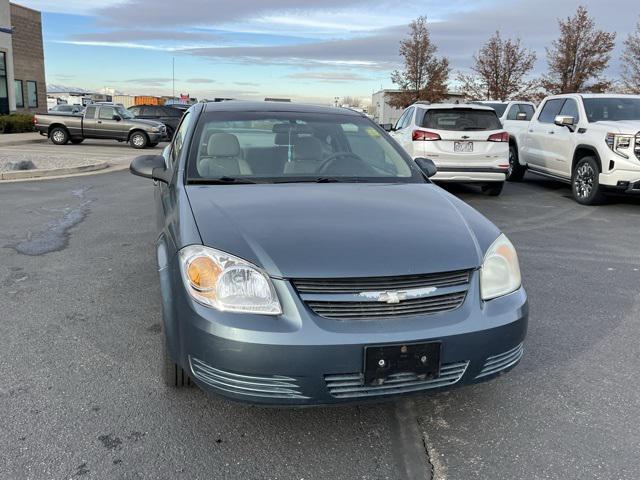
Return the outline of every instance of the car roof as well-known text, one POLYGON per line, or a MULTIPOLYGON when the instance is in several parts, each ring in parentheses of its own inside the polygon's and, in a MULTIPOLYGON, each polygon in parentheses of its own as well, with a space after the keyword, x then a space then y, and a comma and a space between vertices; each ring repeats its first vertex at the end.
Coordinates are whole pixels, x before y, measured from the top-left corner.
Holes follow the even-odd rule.
POLYGON ((461 104, 449 103, 427 104, 417 103, 411 106, 415 106, 429 110, 434 109, 470 109, 494 111, 492 108, 484 105, 467 103, 459 103, 461 104))
POLYGON ((234 101, 214 102, 205 103, 203 111, 208 112, 285 112, 308 113, 338 114, 342 115, 365 116, 362 113, 346 108, 287 102, 254 101, 250 101, 232 100, 234 101))

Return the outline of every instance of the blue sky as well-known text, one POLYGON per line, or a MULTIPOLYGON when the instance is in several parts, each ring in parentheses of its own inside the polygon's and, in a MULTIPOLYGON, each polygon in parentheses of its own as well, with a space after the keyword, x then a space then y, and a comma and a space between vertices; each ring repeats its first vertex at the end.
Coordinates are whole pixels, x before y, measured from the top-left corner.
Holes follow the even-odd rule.
POLYGON ((47 83, 91 89, 108 88, 134 94, 171 95, 172 58, 175 58, 176 91, 200 97, 230 96, 236 98, 290 97, 298 100, 331 103, 335 96, 352 96, 367 99, 375 89, 391 88, 390 72, 399 66, 398 41, 406 34, 406 24, 419 15, 427 15, 439 53, 449 57, 454 70, 468 70, 473 54, 494 31, 500 30, 503 36, 517 36, 539 55, 535 73, 542 73, 546 66, 544 49, 557 35, 556 18, 571 15, 580 3, 587 6, 601 28, 618 32, 618 46, 608 74, 615 79, 619 74, 620 44, 633 29, 638 17, 619 14, 624 11, 636 11, 631 0, 585 0, 581 2, 566 0, 455 0, 441 1, 419 0, 413 2, 349 0, 185 0, 178 2, 151 0, 105 0, 98 2, 83 0, 16 0, 21 4, 41 10, 43 14, 47 83))

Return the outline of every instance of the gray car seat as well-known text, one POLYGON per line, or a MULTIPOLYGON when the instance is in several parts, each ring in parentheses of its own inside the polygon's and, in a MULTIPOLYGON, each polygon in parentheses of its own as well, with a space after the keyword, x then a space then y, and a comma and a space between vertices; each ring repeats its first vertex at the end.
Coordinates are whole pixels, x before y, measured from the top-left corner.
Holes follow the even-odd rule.
POLYGON ((239 142, 235 135, 227 133, 214 133, 208 140, 206 155, 201 157, 198 162, 197 167, 199 173, 202 177, 211 178, 226 176, 249 175, 253 172, 243 157, 239 142))
POLYGON ((317 173, 324 160, 322 142, 316 138, 312 137, 298 137, 293 148, 293 156, 292 161, 286 163, 284 167, 284 173, 290 175, 300 174, 304 175, 317 173))

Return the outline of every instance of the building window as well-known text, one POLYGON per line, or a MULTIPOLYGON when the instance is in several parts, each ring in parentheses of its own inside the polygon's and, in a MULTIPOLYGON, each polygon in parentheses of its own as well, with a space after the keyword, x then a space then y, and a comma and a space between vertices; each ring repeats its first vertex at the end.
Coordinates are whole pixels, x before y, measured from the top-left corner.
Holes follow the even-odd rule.
POLYGON ((38 108, 37 89, 37 85, 35 81, 27 81, 27 93, 28 107, 33 108, 38 108))
POLYGON ((16 108, 23 108, 24 106, 23 84, 24 83, 20 80, 15 80, 15 98, 16 108))

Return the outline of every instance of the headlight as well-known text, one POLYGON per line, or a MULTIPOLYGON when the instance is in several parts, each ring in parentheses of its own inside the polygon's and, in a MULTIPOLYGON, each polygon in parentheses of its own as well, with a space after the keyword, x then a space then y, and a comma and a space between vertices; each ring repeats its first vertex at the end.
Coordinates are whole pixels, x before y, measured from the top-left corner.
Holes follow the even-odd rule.
POLYGON ((633 139, 632 135, 609 133, 606 136, 605 140, 609 148, 615 153, 619 155, 624 158, 628 159, 630 157, 625 153, 620 150, 628 150, 632 143, 633 139))
POLYGON ((521 284, 521 276, 517 254, 515 248, 504 234, 501 234, 490 247, 486 253, 480 274, 480 282, 481 296, 483 300, 489 300, 504 295, 508 294, 520 288, 521 284))
POLYGON ((157 133, 158 131, 159 133, 161 129, 159 128, 161 127, 151 127, 151 131, 157 133))
POLYGON ((230 254, 207 247, 191 245, 182 249, 179 254, 181 273, 184 284, 192 298, 200 303, 222 311, 274 315, 282 314, 282 310, 272 283, 268 276, 256 266, 230 254))

